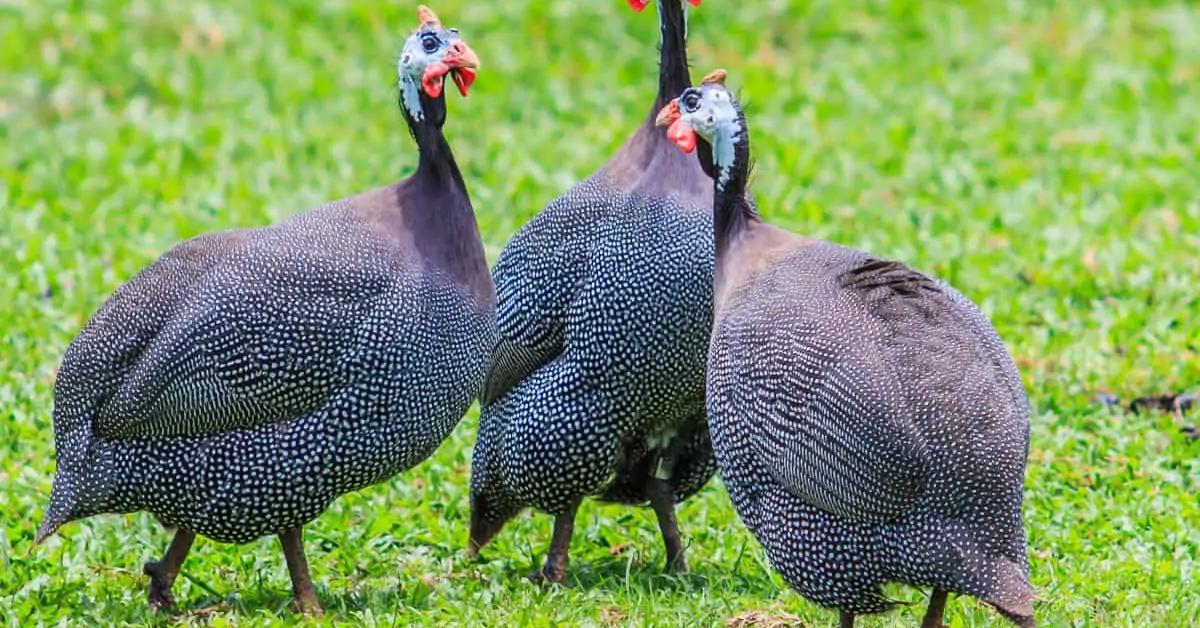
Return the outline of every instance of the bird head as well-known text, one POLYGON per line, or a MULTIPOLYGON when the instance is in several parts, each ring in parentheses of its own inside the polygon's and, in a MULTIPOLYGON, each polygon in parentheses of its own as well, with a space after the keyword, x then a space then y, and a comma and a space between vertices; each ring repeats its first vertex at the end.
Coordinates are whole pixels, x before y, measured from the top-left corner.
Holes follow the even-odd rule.
POLYGON ((737 154, 734 147, 746 144, 744 117, 736 98, 724 85, 726 74, 724 70, 714 70, 705 77, 700 85, 686 89, 678 97, 671 100, 661 109, 656 118, 656 126, 667 127, 667 138, 685 153, 691 153, 699 146, 701 150, 700 161, 707 174, 715 179, 722 185, 734 166, 737 154))
POLYGON ((423 5, 418 9, 419 27, 406 41, 399 56, 397 67, 405 106, 414 117, 419 117, 419 102, 409 100, 417 98, 417 87, 432 100, 442 96, 445 75, 449 74, 462 96, 466 96, 475 79, 479 66, 479 58, 461 37, 457 29, 444 27, 431 9, 423 5))
POLYGON ((485 415, 481 420, 479 431, 472 455, 470 486, 470 525, 468 547, 468 554, 474 556, 496 536, 507 522, 523 510, 524 505, 510 488, 501 457, 503 453, 503 417, 485 415))

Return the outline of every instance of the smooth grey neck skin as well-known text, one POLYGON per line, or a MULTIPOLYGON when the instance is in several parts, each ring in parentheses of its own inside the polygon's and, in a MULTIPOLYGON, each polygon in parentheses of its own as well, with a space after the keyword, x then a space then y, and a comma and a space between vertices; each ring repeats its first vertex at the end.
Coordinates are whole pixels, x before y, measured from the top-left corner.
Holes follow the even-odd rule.
POLYGON ((691 86, 686 47, 686 19, 685 0, 658 0, 661 37, 658 90, 650 110, 637 130, 602 168, 601 174, 609 184, 624 191, 656 197, 679 196, 687 198, 684 206, 707 207, 708 181, 691 156, 680 153, 655 124, 656 115, 662 106, 691 86))

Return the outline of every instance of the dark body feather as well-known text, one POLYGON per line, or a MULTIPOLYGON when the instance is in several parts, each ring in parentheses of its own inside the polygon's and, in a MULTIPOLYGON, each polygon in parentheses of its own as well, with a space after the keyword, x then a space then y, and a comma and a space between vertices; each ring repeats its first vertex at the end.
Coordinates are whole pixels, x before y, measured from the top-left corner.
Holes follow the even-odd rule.
POLYGON ((221 541, 242 542, 297 527, 319 515, 338 495, 380 482, 424 459, 440 444, 469 407, 483 381, 495 340, 494 293, 469 198, 440 129, 445 101, 424 98, 426 123, 410 122, 422 152, 416 173, 400 183, 322 206, 271 227, 203 235, 176 246, 115 292, 70 344, 56 382, 54 420, 58 461, 54 490, 39 540, 67 521, 99 513, 149 510, 165 522, 221 541))
MULTIPOLYGON (((476 547, 489 539, 509 517, 527 506, 570 519, 583 496, 636 505, 652 501, 646 483, 660 479, 670 501, 682 500, 699 490, 715 472, 704 415, 704 359, 711 322, 712 230, 708 180, 692 158, 679 154, 653 127, 653 113, 603 168, 553 201, 517 233, 504 250, 492 273, 497 286, 500 342, 482 397, 482 419, 472 463, 472 539, 476 547)), ((683 38, 683 8, 678 0, 661 2, 664 35, 659 92, 654 111, 670 93, 689 84, 683 38)))
POLYGON ((882 595, 881 584, 897 581, 966 593, 1016 609, 1027 609, 1031 598, 1020 509, 1028 441, 1028 407, 1017 371, 995 332, 977 308, 952 288, 902 266, 831 244, 798 240, 774 251, 760 269, 731 287, 718 310, 710 354, 709 407, 713 443, 725 482, 742 519, 764 545, 772 563, 791 585, 813 601, 854 613, 880 612, 893 605, 882 595))
POLYGON ((718 152, 703 138, 698 145, 702 163, 715 180, 714 207, 715 269, 714 324, 708 361, 707 400, 711 442, 725 483, 739 515, 765 548, 771 563, 790 585, 812 601, 841 610, 843 627, 853 623, 854 614, 880 612, 893 606, 881 587, 893 581, 935 589, 923 626, 940 626, 947 592, 977 595, 1021 626, 1034 624, 1021 510, 1029 435, 1029 406, 1016 367, 995 331, 977 307, 950 286, 898 263, 832 244, 804 238, 763 223, 745 188, 750 161, 748 129, 736 101, 723 86, 723 73, 714 73, 712 82, 681 97, 676 121, 702 127, 725 151, 718 152))

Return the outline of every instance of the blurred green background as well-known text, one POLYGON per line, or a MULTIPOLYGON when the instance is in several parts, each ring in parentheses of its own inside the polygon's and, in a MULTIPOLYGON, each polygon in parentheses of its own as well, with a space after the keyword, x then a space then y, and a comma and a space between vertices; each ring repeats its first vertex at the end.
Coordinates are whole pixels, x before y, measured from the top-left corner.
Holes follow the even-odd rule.
MULTIPOLYGON (((897 258, 950 281, 989 313, 1020 366, 1035 409, 1025 508, 1042 625, 1183 625, 1200 616, 1200 445, 1179 432, 1194 416, 1131 414, 1093 402, 1099 391, 1122 399, 1200 387, 1200 6, 1190 2, 1076 2, 764 1, 709 0, 692 12, 690 53, 695 73, 725 66, 747 109, 757 167, 753 186, 765 217, 790 229, 897 258)), ((289 581, 274 539, 238 546, 198 543, 176 587, 180 613, 156 618, 147 612, 141 562, 160 554, 168 538, 147 514, 101 517, 71 525, 47 545, 27 553, 54 471, 50 415, 55 368, 70 338, 110 292, 177 241, 208 231, 268 224, 323 202, 394 181, 412 172, 417 158, 396 104, 394 57, 415 22, 415 3, 354 0, 289 3, 0 0, 0 373, 0 616, 8 626, 84 622, 292 623, 289 581)), ((389 482, 342 499, 306 531, 314 579, 330 620, 368 624, 719 625, 734 621, 833 623, 837 616, 802 600, 773 575, 716 481, 680 512, 694 573, 665 577, 656 527, 649 512, 589 503, 580 511, 568 589, 543 591, 523 579, 549 543, 549 518, 529 515, 511 524, 479 563, 465 558, 468 460, 476 422, 474 411, 434 458, 389 482)), ((636 15, 622 2, 508 2, 434 3, 444 23, 459 27, 484 63, 470 99, 450 95, 447 131, 470 190, 490 257, 545 203, 601 164, 648 113, 656 86, 658 28, 654 8, 636 15)), ((949 603, 949 626, 999 624, 992 612, 963 597, 949 603)), ((915 625, 923 608, 923 594, 896 587, 896 598, 919 603, 863 625, 915 625)))

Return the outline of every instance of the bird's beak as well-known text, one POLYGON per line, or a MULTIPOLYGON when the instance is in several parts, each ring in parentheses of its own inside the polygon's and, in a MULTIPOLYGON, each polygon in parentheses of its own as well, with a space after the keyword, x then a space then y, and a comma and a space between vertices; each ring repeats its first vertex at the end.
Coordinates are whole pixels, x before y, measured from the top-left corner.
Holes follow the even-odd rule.
POLYGON ((471 507, 469 537, 467 551, 469 557, 474 558, 478 557, 481 549, 490 543, 506 524, 507 518, 496 521, 485 518, 486 504, 481 498, 473 498, 471 507))
POLYGON ((480 64, 479 59, 472 49, 462 40, 453 42, 443 61, 451 68, 451 76, 462 97, 466 97, 471 86, 475 80, 480 64))
POLYGON ((670 125, 680 118, 680 113, 677 99, 672 99, 659 112, 656 117, 655 123, 657 127, 662 127, 670 125))
POLYGON ((427 95, 432 98, 436 98, 441 95, 443 86, 444 76, 450 74, 461 95, 466 97, 471 86, 474 82, 479 65, 479 60, 477 56, 469 46, 460 40, 453 42, 441 61, 429 64, 426 68, 422 78, 422 86, 427 95))
POLYGON ((696 134, 687 123, 682 120, 677 99, 673 99, 659 111, 655 121, 657 127, 667 126, 667 136, 683 153, 690 153, 695 150, 696 142, 696 134))

